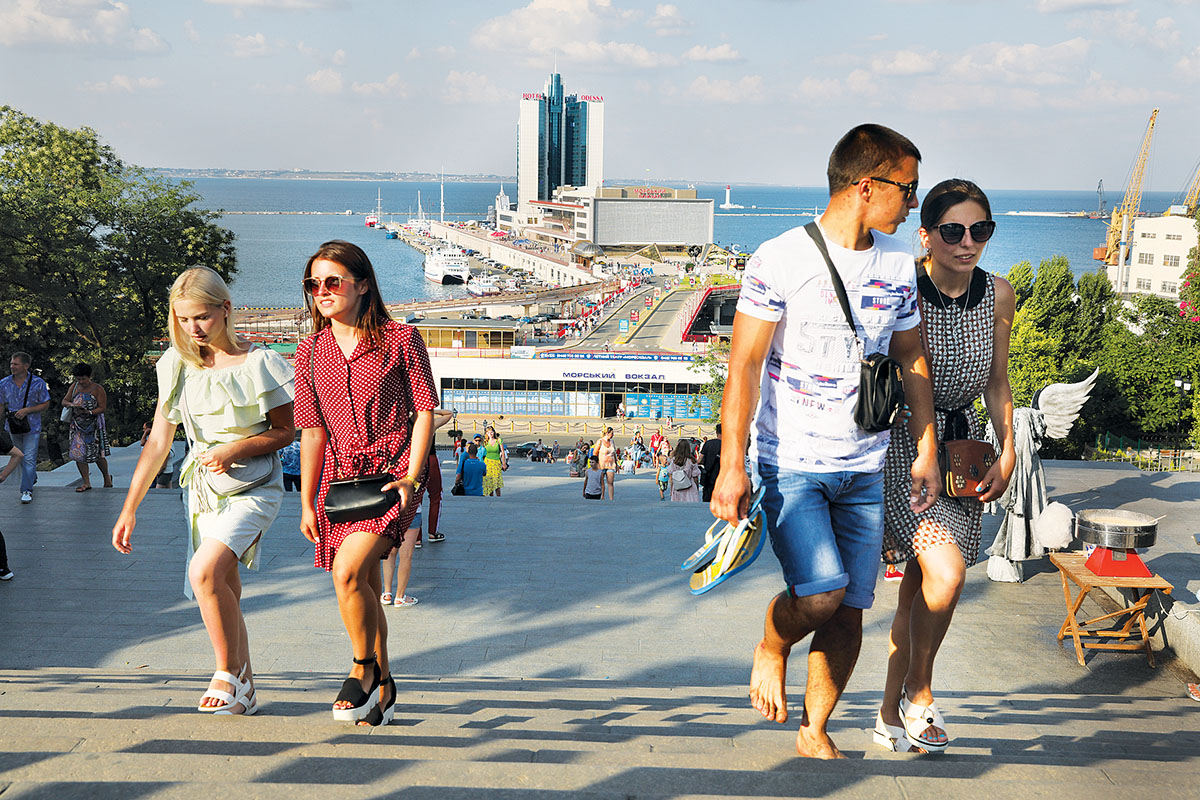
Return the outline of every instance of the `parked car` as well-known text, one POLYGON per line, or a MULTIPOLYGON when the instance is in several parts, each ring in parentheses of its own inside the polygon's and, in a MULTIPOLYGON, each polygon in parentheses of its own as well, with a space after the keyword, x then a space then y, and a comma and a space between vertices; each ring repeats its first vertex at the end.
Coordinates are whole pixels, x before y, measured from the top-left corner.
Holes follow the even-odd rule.
POLYGON ((517 456, 529 458, 538 441, 529 441, 513 446, 507 447, 509 456, 517 456))

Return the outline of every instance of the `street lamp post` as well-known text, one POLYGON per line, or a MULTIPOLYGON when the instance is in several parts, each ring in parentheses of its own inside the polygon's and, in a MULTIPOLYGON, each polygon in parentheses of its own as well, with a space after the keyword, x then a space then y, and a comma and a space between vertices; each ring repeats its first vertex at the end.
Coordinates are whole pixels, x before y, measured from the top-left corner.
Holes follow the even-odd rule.
POLYGON ((1173 381, 1180 399, 1180 417, 1177 425, 1178 433, 1177 439, 1178 445, 1176 452, 1176 457, 1178 468, 1182 470, 1183 464, 1183 454, 1185 443, 1183 432, 1183 409, 1187 393, 1192 390, 1192 384, 1182 374, 1173 381))

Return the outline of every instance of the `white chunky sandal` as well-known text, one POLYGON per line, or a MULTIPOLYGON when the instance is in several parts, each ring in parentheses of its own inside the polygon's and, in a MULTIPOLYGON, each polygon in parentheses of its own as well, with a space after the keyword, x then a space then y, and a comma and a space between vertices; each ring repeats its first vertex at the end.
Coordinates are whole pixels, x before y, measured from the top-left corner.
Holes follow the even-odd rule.
POLYGON ((935 727, 945 732, 946 728, 945 720, 935 702, 931 702, 926 706, 920 706, 907 699, 906 689, 902 694, 899 709, 904 723, 905 733, 909 743, 930 753, 942 753, 950 743, 948 733, 946 741, 942 742, 929 741, 922 736, 929 727, 935 727))

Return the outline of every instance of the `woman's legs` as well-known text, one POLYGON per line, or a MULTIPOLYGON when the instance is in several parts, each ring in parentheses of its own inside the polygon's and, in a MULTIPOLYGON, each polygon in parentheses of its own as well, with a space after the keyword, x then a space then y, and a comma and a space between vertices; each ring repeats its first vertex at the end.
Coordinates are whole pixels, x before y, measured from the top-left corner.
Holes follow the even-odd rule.
MULTIPOLYGON (((909 700, 923 706, 934 701, 931 688, 934 660, 947 631, 965 582, 965 563, 956 545, 942 544, 920 553, 916 559, 908 562, 900 588, 898 607, 891 631, 888 672, 881 711, 884 722, 895 725, 901 724, 898 708, 901 692, 906 689, 909 700)), ((944 741, 945 733, 931 725, 923 735, 931 741, 944 741)))
POLYGON ((88 462, 80 460, 75 462, 81 477, 82 483, 81 488, 90 488, 90 478, 88 462))
POLYGON ((404 598, 411 573, 415 545, 420 533, 420 528, 415 527, 407 530, 404 537, 404 541, 393 554, 395 571, 397 576, 396 581, 396 595, 397 600, 404 598))
POLYGON ((391 588, 395 579, 397 567, 397 555, 400 548, 394 548, 390 554, 381 561, 382 574, 381 595, 391 593, 391 588))
MULTIPOLYGON (((386 676, 389 672, 387 657, 387 623, 379 598, 382 588, 380 561, 384 552, 393 545, 391 539, 368 532, 359 531, 348 535, 343 541, 334 558, 332 575, 340 612, 352 645, 353 656, 363 661, 375 654, 381 674, 386 676)), ((359 679, 364 692, 369 689, 373 680, 375 664, 353 664, 348 676, 359 679)), ((350 707, 350 703, 342 701, 335 705, 341 708, 350 707)))
POLYGON ((109 472, 107 459, 102 456, 98 456, 96 462, 97 466, 101 472, 103 479, 103 486, 106 488, 112 488, 113 485, 111 476, 109 472))
MULTIPOLYGON (((189 578, 213 647, 217 670, 239 675, 245 666, 246 672, 243 680, 251 681, 248 634, 240 607, 241 586, 237 557, 224 543, 211 539, 203 541, 189 564, 189 578)), ((214 678, 209 688, 234 693, 234 686, 214 678)), ((224 705, 220 699, 206 697, 201 704, 206 707, 218 707, 224 705)))

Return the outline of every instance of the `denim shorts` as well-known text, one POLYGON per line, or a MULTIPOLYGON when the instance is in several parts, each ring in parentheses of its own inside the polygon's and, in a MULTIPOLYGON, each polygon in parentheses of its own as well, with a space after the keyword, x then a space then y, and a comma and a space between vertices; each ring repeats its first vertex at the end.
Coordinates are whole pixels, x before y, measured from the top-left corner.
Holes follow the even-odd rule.
POLYGON ((414 529, 421 529, 423 522, 423 516, 422 509, 419 505, 416 512, 408 527, 409 530, 414 529))
POLYGON ((773 549, 781 565, 788 588, 794 596, 809 596, 845 588, 844 605, 860 610, 872 607, 881 553, 883 526, 883 477, 881 472, 871 473, 847 472, 823 473, 782 470, 774 465, 760 463, 756 466, 765 492, 762 504, 773 549))

